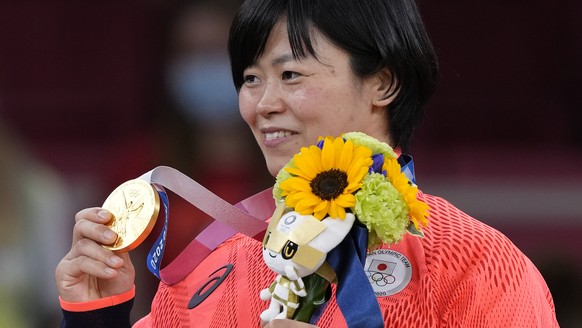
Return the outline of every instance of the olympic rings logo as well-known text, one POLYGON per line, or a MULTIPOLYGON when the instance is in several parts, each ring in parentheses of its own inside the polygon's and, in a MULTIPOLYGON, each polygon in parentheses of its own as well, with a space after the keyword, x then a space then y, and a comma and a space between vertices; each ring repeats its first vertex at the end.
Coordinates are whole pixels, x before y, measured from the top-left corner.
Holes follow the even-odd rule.
POLYGON ((383 287, 392 284, 396 282, 396 279, 393 275, 397 263, 393 262, 377 260, 372 260, 366 271, 368 277, 371 284, 375 284, 379 287, 383 287))

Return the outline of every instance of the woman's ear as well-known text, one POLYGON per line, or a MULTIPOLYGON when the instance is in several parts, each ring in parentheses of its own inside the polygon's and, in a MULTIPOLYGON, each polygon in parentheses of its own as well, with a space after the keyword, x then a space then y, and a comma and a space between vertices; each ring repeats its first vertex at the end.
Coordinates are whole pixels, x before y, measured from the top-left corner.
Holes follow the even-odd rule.
POLYGON ((397 82, 393 75, 387 68, 383 68, 374 75, 373 77, 375 85, 374 86, 374 97, 372 103, 375 106, 384 108, 390 104, 394 100, 398 93, 397 86, 397 82))

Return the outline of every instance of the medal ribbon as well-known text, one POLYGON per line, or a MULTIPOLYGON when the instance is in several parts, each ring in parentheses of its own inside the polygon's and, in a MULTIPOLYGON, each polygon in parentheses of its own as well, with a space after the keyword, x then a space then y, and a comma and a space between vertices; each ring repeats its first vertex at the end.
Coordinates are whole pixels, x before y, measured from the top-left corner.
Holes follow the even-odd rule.
POLYGON ((234 206, 219 197, 186 175, 172 168, 165 166, 159 166, 139 177, 154 185, 160 194, 160 199, 164 208, 164 226, 161 233, 156 242, 148 254, 147 261, 148 269, 159 279, 170 285, 177 283, 186 275, 192 271, 202 260, 224 241, 239 232, 261 241, 267 226, 266 220, 272 215, 275 207, 271 189, 267 189, 238 203, 234 206), (169 219, 169 204, 167 196, 163 188, 169 189, 216 220, 203 230, 179 256, 180 261, 174 261, 160 272, 160 266, 166 243, 166 236, 169 219))
POLYGON ((148 254, 146 263, 149 270, 160 280, 159 269, 160 271, 160 266, 163 256, 166 240, 169 216, 169 202, 167 194, 163 188, 159 185, 153 184, 154 187, 158 192, 163 209, 164 217, 164 225, 162 231, 148 254))

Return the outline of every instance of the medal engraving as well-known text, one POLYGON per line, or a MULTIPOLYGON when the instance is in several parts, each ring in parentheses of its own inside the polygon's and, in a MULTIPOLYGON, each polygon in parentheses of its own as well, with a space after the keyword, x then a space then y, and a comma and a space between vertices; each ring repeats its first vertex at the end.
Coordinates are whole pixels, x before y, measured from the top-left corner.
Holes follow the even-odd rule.
POLYGON ((159 212, 160 204, 159 196, 156 190, 147 182, 141 179, 136 179, 125 182, 115 189, 108 197, 102 207, 113 213, 113 219, 106 225, 118 234, 118 239, 112 244, 102 246, 117 252, 125 252, 135 249, 139 244, 145 240, 154 227, 159 212))

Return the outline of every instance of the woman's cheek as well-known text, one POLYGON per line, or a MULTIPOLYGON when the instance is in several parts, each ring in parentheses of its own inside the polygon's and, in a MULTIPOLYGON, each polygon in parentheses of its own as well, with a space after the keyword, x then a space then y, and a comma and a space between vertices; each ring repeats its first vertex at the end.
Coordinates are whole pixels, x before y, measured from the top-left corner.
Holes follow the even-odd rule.
POLYGON ((242 117, 245 122, 250 125, 254 120, 254 114, 257 112, 252 109, 254 108, 252 100, 254 98, 247 91, 241 90, 239 94, 239 110, 242 117))

